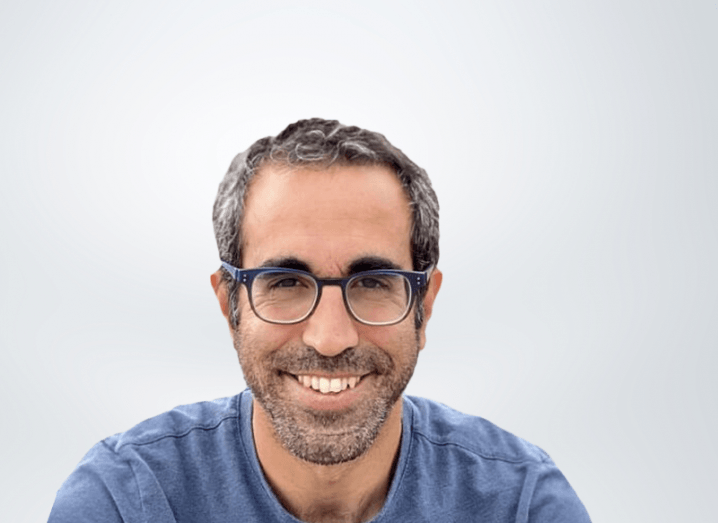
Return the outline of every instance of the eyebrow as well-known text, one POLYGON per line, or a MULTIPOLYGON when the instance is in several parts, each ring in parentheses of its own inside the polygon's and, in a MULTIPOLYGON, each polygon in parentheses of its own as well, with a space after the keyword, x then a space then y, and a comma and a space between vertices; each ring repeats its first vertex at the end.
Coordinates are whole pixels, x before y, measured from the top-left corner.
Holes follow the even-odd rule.
POLYGON ((285 268, 289 269, 300 270, 307 272, 311 272, 309 265, 295 257, 289 256, 284 257, 271 258, 263 262, 260 267, 264 268, 269 267, 285 268))
POLYGON ((401 270, 400 266, 389 259, 377 256, 364 256, 352 262, 349 266, 349 274, 352 275, 361 272, 373 270, 401 270))
MULTIPOLYGON (((375 270, 401 270, 401 267, 390 259, 378 256, 364 256, 355 260, 350 263, 348 272, 350 276, 360 272, 375 270)), ((293 256, 282 256, 284 257, 271 258, 264 261, 259 267, 273 267, 300 270, 307 272, 312 273, 310 266, 305 262, 293 256)))

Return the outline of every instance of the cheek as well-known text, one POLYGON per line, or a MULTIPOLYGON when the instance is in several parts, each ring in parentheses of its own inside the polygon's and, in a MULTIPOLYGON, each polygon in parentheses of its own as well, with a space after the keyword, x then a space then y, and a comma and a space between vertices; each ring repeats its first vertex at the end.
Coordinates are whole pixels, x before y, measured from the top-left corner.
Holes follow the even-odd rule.
POLYGON ((413 320, 408 318, 400 324, 392 326, 380 327, 374 327, 369 329, 363 333, 363 339, 388 353, 393 359, 401 361, 409 358, 411 354, 417 350, 417 333, 414 327, 413 320))
POLYGON ((254 353, 262 352, 262 347, 268 344, 271 345, 272 341, 276 336, 276 325, 270 324, 258 318, 252 309, 247 296, 246 288, 242 285, 242 290, 238 297, 238 308, 239 324, 238 329, 240 336, 242 350, 254 353))
POLYGON ((297 325, 277 325, 268 323, 256 317, 248 306, 246 312, 242 308, 242 315, 240 321, 239 328, 240 346, 236 347, 246 355, 255 360, 301 339, 301 332, 297 325))

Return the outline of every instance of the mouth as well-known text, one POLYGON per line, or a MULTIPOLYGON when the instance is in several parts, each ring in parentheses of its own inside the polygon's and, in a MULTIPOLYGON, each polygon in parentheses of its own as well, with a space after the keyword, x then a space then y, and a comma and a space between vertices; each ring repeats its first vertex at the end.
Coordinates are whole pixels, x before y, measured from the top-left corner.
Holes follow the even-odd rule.
POLYGON ((285 380, 286 392, 296 402, 295 406, 301 409, 315 412, 320 411, 345 411, 354 407, 356 403, 365 399, 372 390, 373 378, 377 375, 376 371, 358 370, 329 370, 292 369, 293 373, 286 370, 278 372, 285 380))
POLYGON ((354 389, 360 382, 363 376, 359 375, 342 376, 331 377, 307 374, 301 375, 292 375, 298 382, 306 388, 312 389, 323 394, 337 394, 349 389, 354 389))
POLYGON ((302 407, 311 411, 343 411, 351 408, 358 401, 365 397, 371 387, 367 388, 371 381, 374 373, 356 374, 349 372, 313 374, 309 371, 301 371, 297 374, 285 372, 280 372, 287 381, 288 388, 287 390, 302 407))

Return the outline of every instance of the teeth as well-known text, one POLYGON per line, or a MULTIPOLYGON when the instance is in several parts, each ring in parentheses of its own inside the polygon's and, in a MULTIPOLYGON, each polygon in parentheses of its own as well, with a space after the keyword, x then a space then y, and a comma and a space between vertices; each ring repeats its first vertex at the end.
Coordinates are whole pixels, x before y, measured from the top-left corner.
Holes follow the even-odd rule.
POLYGON ((348 388, 352 389, 356 387, 361 378, 357 376, 338 378, 329 378, 317 376, 303 375, 298 375, 297 378, 298 382, 304 386, 319 391, 324 394, 342 392, 348 388))
POLYGON ((330 388, 330 380, 326 378, 323 377, 319 378, 319 391, 325 394, 329 392, 330 388))

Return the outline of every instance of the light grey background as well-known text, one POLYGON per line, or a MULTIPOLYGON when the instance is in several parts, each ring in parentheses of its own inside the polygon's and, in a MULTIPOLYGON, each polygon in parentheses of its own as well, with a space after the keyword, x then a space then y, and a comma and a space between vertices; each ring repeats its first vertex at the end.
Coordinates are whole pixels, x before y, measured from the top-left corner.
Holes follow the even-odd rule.
POLYGON ((410 391, 486 418, 544 448, 562 468, 597 523, 711 521, 718 478, 717 366, 718 330, 718 117, 718 3, 706 1, 492 1, 467 2, 226 1, 222 2, 3 2, 0 8, 0 239, 1 514, 6 522, 44 521, 62 482, 93 443, 173 406, 237 393, 245 386, 208 278, 218 265, 210 218, 216 188, 234 154, 301 117, 323 116, 381 131, 431 174, 442 205, 442 290, 410 391))

